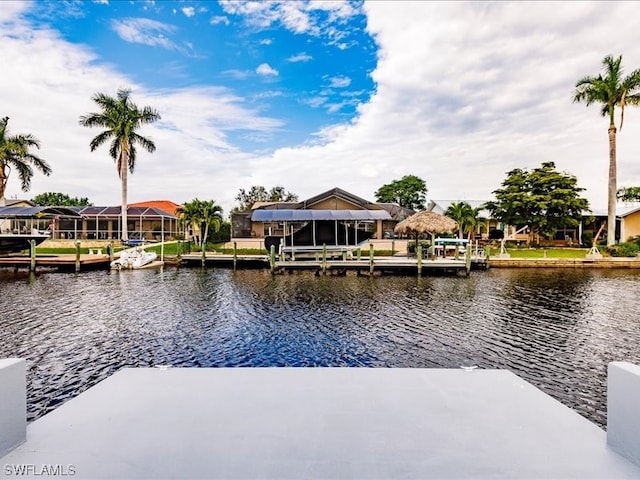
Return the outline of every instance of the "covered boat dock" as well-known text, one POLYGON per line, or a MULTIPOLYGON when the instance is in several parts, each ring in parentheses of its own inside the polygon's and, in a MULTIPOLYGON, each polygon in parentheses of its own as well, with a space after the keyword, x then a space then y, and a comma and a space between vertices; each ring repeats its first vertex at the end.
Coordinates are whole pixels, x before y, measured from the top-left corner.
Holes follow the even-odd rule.
POLYGON ((313 253, 325 249, 329 252, 342 252, 356 249, 373 236, 374 232, 371 225, 384 220, 391 220, 390 214, 384 210, 314 210, 280 209, 268 210, 254 210, 251 220, 254 222, 275 223, 283 224, 283 236, 266 236, 265 241, 265 246, 268 252, 273 245, 280 256, 288 254, 294 259, 296 253, 313 253))

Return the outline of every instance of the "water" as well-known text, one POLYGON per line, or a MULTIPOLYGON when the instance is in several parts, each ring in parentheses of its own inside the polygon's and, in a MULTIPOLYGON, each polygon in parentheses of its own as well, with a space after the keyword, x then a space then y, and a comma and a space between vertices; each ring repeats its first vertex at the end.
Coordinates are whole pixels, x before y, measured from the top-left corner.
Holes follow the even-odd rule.
POLYGON ((122 368, 170 365, 177 367, 253 367, 276 366, 404 367, 453 368, 476 365, 480 368, 507 368, 602 427, 606 424, 606 366, 615 359, 640 363, 640 314, 638 303, 640 273, 631 271, 496 269, 463 277, 315 277, 309 274, 271 276, 267 271, 211 269, 166 269, 72 274, 48 273, 34 275, 0 271, 0 357, 24 357, 28 363, 28 419, 34 420, 122 368))

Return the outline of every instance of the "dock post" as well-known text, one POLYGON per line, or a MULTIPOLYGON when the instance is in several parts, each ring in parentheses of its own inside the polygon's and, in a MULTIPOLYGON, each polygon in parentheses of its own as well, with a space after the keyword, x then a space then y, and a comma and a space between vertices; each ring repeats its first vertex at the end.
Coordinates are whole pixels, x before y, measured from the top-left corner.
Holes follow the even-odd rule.
POLYGON ((468 248, 466 251, 465 263, 466 271, 466 276, 468 276, 470 275, 471 265, 471 250, 468 248))
POLYGON ((236 270, 237 264, 237 243, 235 240, 233 243, 233 269, 236 270))
POLYGON ((29 241, 30 245, 30 272, 35 272, 36 268, 36 247, 35 240, 31 240, 29 241))
POLYGON ((370 274, 373 274, 374 270, 374 248, 373 243, 370 243, 369 256, 369 268, 370 274))
POLYGON ((75 261, 75 271, 76 273, 80 272, 81 263, 80 260, 80 248, 81 244, 80 240, 76 240, 75 243, 76 250, 75 261))
POLYGON ((206 249, 204 243, 201 248, 201 263, 202 267, 205 267, 206 265, 206 249))
POLYGON ((114 251, 113 242, 109 242, 107 249, 109 254, 110 264, 114 261, 114 251))
POLYGON ((270 250, 270 267, 272 274, 275 270, 276 260, 275 248, 275 245, 271 245, 270 250))
POLYGON ((359 262, 361 259, 361 250, 359 247, 356 252, 356 257, 359 262))
POLYGON ((326 274, 327 262, 327 250, 326 243, 323 243, 322 252, 322 266, 321 264, 323 274, 326 274))
POLYGON ((417 262, 417 270, 418 276, 421 276, 422 270, 422 245, 418 244, 416 248, 417 262))

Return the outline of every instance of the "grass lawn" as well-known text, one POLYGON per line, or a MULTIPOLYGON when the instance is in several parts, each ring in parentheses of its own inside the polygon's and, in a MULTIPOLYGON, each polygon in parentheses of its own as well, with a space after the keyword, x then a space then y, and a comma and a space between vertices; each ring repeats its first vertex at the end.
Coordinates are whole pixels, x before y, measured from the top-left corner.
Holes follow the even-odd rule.
MULTIPOLYGON (((589 251, 589 249, 570 248, 539 248, 535 249, 506 249, 512 258, 545 258, 545 251, 546 253, 546 258, 584 258, 589 251)), ((500 250, 491 249, 491 255, 497 254, 500 250)))

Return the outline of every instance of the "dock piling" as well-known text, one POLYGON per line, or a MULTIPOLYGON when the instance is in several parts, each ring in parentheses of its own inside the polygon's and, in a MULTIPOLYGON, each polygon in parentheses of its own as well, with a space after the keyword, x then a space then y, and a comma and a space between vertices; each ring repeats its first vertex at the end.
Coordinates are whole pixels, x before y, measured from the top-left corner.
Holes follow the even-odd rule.
POLYGON ((30 272, 35 272, 36 268, 36 245, 35 240, 31 240, 29 241, 30 245, 30 272))
POLYGON ((270 250, 270 257, 269 255, 270 262, 270 267, 271 273, 274 273, 276 264, 276 260, 275 245, 271 245, 270 250))
POLYGON ((422 270, 422 259, 423 261, 422 254, 422 246, 423 245, 419 244, 416 246, 417 264, 417 272, 418 276, 421 276, 422 270))
POLYGON ((374 270, 374 248, 373 243, 370 243, 369 256, 369 271, 371 275, 373 274, 374 270))
POLYGON ((81 244, 80 240, 76 240, 75 243, 76 252, 75 253, 75 271, 76 273, 80 272, 80 264, 81 266, 80 257, 80 248, 81 244))
POLYGON ((327 264, 327 250, 326 243, 323 243, 322 254, 322 266, 321 264, 323 274, 326 274, 327 264))
POLYGON ((233 269, 236 270, 237 264, 237 243, 235 240, 233 243, 233 269))

